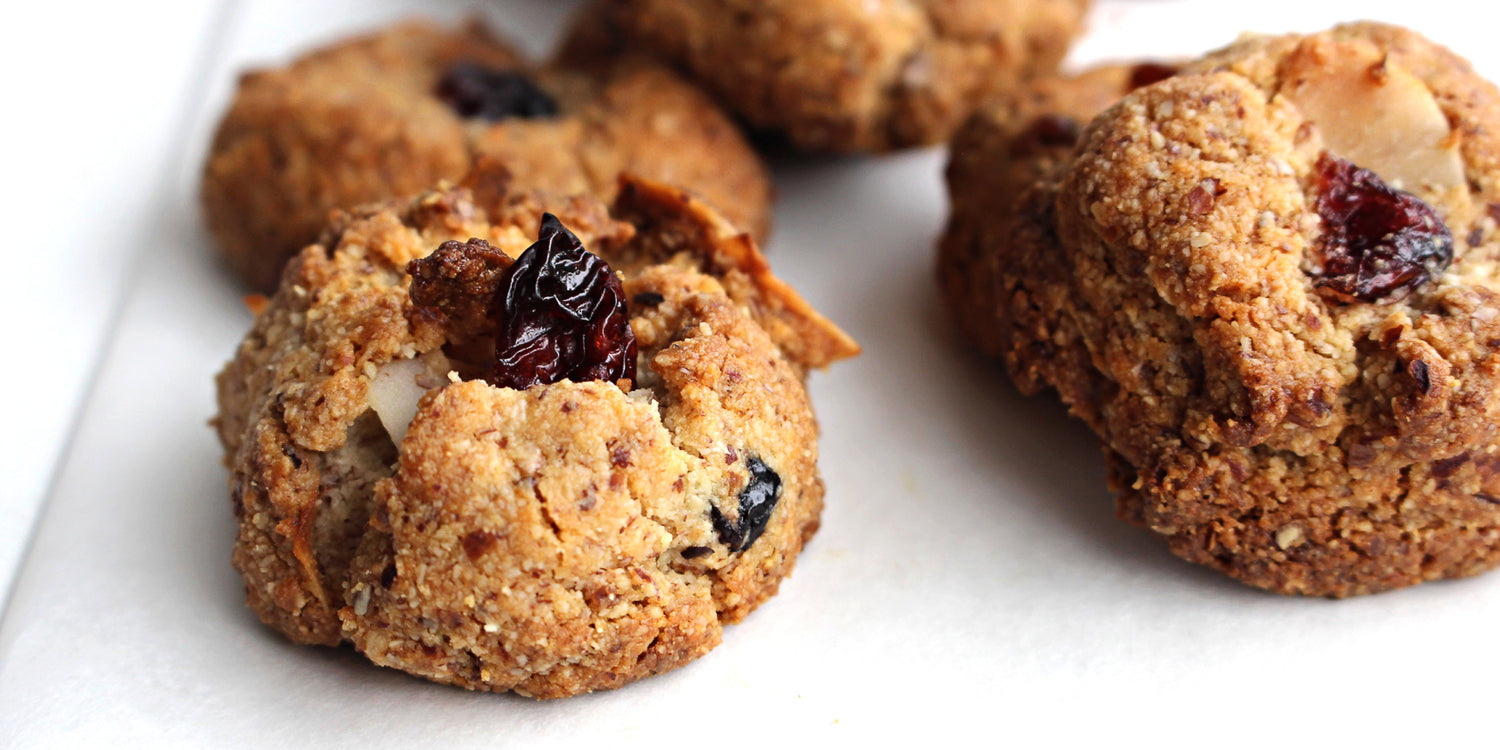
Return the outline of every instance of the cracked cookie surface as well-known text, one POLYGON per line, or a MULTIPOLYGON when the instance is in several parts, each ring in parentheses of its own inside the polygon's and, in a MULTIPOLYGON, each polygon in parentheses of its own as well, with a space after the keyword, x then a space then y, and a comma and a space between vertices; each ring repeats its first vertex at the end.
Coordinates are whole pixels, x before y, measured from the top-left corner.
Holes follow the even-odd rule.
POLYGON ((975 117, 956 141, 949 177, 955 208, 940 254, 944 284, 962 298, 952 305, 961 328, 987 353, 1003 358, 1016 384, 1028 394, 1052 387, 1103 442, 1120 515, 1162 536, 1175 554, 1274 592, 1344 597, 1481 572, 1500 564, 1500 390, 1500 237, 1496 236, 1500 95, 1460 58, 1407 30, 1355 23, 1310 36, 1252 37, 1186 65, 1175 76, 1128 93, 1105 79, 1063 82, 1068 92, 1039 110, 991 109, 975 117), (1073 143, 1028 148, 1023 134, 1047 109, 1088 124, 1073 143), (1418 255, 1401 255, 1392 204, 1414 210, 1418 255), (1093 115, 1112 91, 1123 99, 1093 115), (1368 191, 1341 203, 1344 189, 1368 191))
POLYGON ((760 240, 770 231, 771 189, 768 171, 731 120, 705 94, 662 65, 625 50, 537 68, 476 22, 453 30, 411 21, 309 52, 286 67, 253 71, 242 75, 235 98, 218 126, 204 170, 201 196, 208 223, 229 266, 253 288, 272 290, 286 260, 316 239, 331 210, 405 196, 463 176, 480 157, 503 162, 521 185, 554 193, 588 193, 610 202, 620 173, 631 172, 689 189, 760 240))
POLYGON ((239 531, 232 558, 245 580, 248 603, 264 621, 297 643, 351 644, 374 662, 466 688, 556 697, 612 687, 682 665, 718 644, 723 625, 738 621, 774 593, 818 523, 824 489, 817 471, 817 426, 803 382, 807 370, 856 353, 855 344, 773 277, 751 241, 719 233, 725 223, 690 195, 649 181, 626 180, 613 212, 593 199, 510 190, 504 172, 488 171, 406 202, 370 206, 338 217, 322 242, 297 255, 234 358, 218 376, 220 412, 216 424, 225 451, 239 531), (557 382, 518 390, 481 381, 494 324, 459 297, 488 294, 499 278, 485 264, 503 269, 535 240, 544 212, 554 213, 592 251, 620 271, 638 353, 635 382, 557 382), (423 284, 458 304, 414 305, 407 265, 418 259, 423 284), (776 477, 770 514, 760 501, 767 466, 776 477), (487 250, 433 255, 448 240, 487 250))
POLYGON ((787 0, 748 3, 742 0, 604 0, 600 6, 629 38, 680 64, 755 127, 782 132, 792 144, 802 149, 834 151, 881 150, 945 141, 978 101, 1035 76, 1052 72, 1081 28, 1088 0, 1002 0, 984 3, 961 0, 787 0))

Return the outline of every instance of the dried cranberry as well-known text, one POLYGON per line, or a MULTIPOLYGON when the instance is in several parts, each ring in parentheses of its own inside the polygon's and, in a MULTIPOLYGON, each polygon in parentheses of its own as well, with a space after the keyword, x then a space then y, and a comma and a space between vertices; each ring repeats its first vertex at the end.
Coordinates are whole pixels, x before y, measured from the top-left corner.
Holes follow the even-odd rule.
POLYGON ((757 457, 750 455, 745 463, 750 473, 749 480, 738 496, 738 519, 732 522, 725 517, 716 506, 711 507, 711 519, 720 540, 733 552, 743 551, 755 542, 762 534, 779 499, 782 481, 778 474, 757 457))
POLYGON ((1031 125, 1031 134, 1040 145, 1052 147, 1064 147, 1071 146, 1076 143, 1080 135, 1080 127, 1076 120, 1063 116, 1051 114, 1045 114, 1036 118, 1031 125))
POLYGON ((494 304, 499 329, 496 333, 496 363, 489 379, 495 386, 521 389, 566 379, 576 381, 635 379, 637 343, 630 325, 622 284, 605 261, 585 250, 578 238, 550 213, 544 214, 538 241, 530 247, 504 272, 494 304))
POLYGON ((1136 64, 1131 70, 1128 85, 1130 91, 1154 84, 1172 77, 1178 72, 1175 66, 1152 62, 1136 64))
POLYGON ((1322 219, 1324 232, 1317 247, 1323 272, 1315 283, 1321 294, 1338 304, 1397 301, 1447 268, 1452 259, 1453 243, 1451 233, 1433 209, 1414 195, 1388 187, 1375 173, 1325 153, 1318 162, 1318 193, 1315 208, 1322 219))
POLYGON ((557 104, 528 77, 516 71, 494 69, 472 62, 458 62, 450 66, 439 80, 436 91, 437 95, 463 118, 479 118, 493 122, 512 117, 531 118, 553 117, 558 113, 557 104))

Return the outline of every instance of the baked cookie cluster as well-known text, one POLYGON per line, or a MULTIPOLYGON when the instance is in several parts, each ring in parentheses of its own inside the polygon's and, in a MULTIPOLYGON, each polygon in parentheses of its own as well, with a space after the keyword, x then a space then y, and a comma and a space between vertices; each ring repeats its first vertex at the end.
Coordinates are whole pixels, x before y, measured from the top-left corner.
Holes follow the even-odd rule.
POLYGON ((1407 30, 1363 22, 1308 36, 1250 37, 1192 63, 1149 70, 1123 66, 1047 82, 1029 96, 997 102, 977 114, 956 137, 948 177, 955 208, 940 248, 940 275, 957 321, 983 351, 1003 359, 1015 383, 1027 394, 1051 388, 1102 440, 1120 515, 1164 538, 1175 554, 1271 591, 1339 597, 1482 572, 1500 562, 1500 281, 1496 273, 1500 208, 1500 94, 1461 58, 1407 30))
POLYGON ((856 344, 773 275, 757 244, 771 226, 768 171, 728 113, 802 151, 880 151, 953 139, 947 177, 954 209, 938 249, 938 278, 963 338, 1004 363, 1022 392, 1053 390, 1100 438, 1120 516, 1164 538, 1176 554, 1272 592, 1342 597, 1481 572, 1500 563, 1500 96, 1459 57, 1407 30, 1365 22, 1310 35, 1248 37, 1196 60, 1115 64, 1064 77, 1054 71, 1088 8, 1087 0, 598 0, 585 6, 551 63, 533 66, 477 23, 451 30, 413 21, 311 52, 284 68, 247 73, 213 141, 201 192, 210 227, 234 270, 273 297, 255 297, 256 323, 218 379, 218 419, 238 528, 233 557, 259 618, 296 643, 350 646, 376 663, 449 684, 549 698, 617 686, 688 663, 775 592, 818 525, 824 495, 807 373, 858 352, 856 344))
POLYGON ((856 345, 771 274, 752 241, 682 190, 638 178, 622 181, 614 205, 517 188, 511 175, 491 166, 457 185, 339 214, 320 242, 295 256, 234 358, 218 377, 218 419, 239 530, 233 553, 251 608, 268 624, 299 644, 349 644, 376 663, 463 687, 552 698, 616 686, 682 665, 717 645, 722 630, 774 594, 818 524, 824 488, 817 471, 817 425, 803 382, 806 371, 854 354, 856 345))

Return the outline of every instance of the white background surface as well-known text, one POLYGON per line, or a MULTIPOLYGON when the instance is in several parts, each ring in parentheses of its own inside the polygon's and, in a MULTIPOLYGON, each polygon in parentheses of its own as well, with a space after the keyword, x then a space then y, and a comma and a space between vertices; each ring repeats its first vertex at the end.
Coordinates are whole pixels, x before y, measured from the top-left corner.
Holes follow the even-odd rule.
MULTIPOLYGON (((1053 402, 1018 397, 998 369, 974 361, 949 337, 932 281, 931 246, 944 218, 940 149, 882 157, 778 162, 778 231, 769 250, 778 273, 863 343, 867 353, 815 377, 828 505, 822 529, 778 597, 726 633, 724 645, 692 666, 612 692, 545 704, 436 686, 368 665, 349 651, 291 647, 255 622, 227 559, 233 529, 217 445, 205 423, 213 411, 211 378, 249 324, 236 289, 212 262, 193 199, 205 140, 241 68, 410 11, 455 18, 465 2, 242 0, 216 3, 92 4, 7 9, 0 31, 0 63, 11 104, 4 138, 7 287, 0 304, 10 345, 0 376, 10 409, 0 449, 0 589, 16 580, 0 629, 0 746, 288 747, 297 746, 529 745, 528 740, 600 738, 625 746, 703 747, 787 744, 795 738, 948 740, 1033 745, 1086 736, 1122 745, 1264 746, 1350 739, 1493 745, 1494 623, 1500 622, 1500 575, 1341 602, 1270 597, 1175 560, 1149 535, 1114 521, 1097 447, 1053 402), (25 565, 15 570, 42 507, 25 565)), ((1410 24, 1472 58, 1483 73, 1500 75, 1490 3, 1120 1, 1102 2, 1074 60, 1189 54, 1229 41, 1241 30, 1309 30, 1368 16, 1410 24)), ((497 0, 479 8, 534 51, 542 51, 569 3, 497 0)))

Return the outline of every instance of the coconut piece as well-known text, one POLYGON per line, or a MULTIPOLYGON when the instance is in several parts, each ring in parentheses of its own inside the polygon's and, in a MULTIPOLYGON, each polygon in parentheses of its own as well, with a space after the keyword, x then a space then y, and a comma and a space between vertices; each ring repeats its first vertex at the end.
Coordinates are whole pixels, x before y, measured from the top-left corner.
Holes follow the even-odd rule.
POLYGON ((371 382, 367 397, 370 406, 395 444, 400 445, 418 409, 418 402, 428 392, 448 382, 449 361, 440 351, 433 351, 412 359, 395 360, 380 367, 371 382))
POLYGON ((1424 81, 1392 61, 1369 42, 1313 39, 1301 45, 1287 60, 1282 75, 1287 83, 1282 91, 1321 131, 1327 149, 1357 165, 1371 170, 1389 183, 1409 191, 1427 188, 1445 191, 1465 184, 1464 165, 1447 118, 1424 81))

